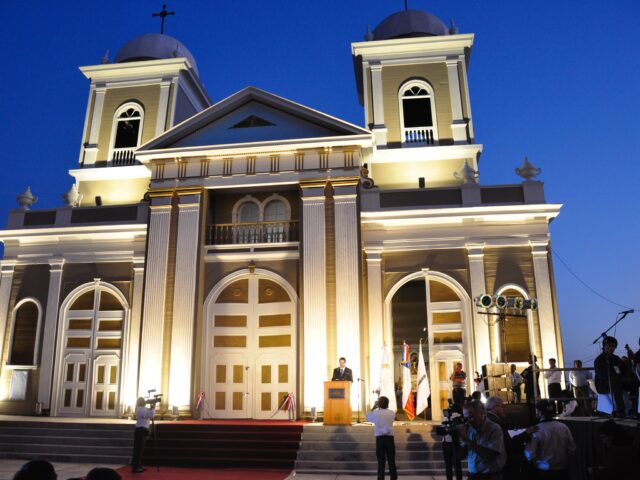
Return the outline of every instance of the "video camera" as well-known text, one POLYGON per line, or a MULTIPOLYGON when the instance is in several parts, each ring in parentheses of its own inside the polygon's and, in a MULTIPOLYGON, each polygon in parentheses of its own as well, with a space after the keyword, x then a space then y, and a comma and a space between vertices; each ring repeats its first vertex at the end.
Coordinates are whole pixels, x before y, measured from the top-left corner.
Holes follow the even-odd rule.
POLYGON ((148 390, 148 395, 145 399, 144 397, 145 403, 145 404, 149 404, 151 407, 155 407, 156 405, 157 404, 161 402, 163 395, 161 394, 156 394, 156 389, 151 389, 153 390, 148 390))
POLYGON ((443 410, 443 416, 444 418, 440 426, 435 426, 435 433, 443 437, 454 436, 456 428, 467 423, 468 419, 454 410, 453 402, 450 399, 448 408, 443 410))

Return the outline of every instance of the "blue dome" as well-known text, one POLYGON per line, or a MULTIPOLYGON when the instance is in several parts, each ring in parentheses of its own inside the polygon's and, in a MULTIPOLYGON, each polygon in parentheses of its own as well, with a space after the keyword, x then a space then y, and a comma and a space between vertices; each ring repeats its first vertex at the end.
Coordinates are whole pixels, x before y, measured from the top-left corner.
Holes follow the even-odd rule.
POLYGON ((373 40, 384 40, 401 38, 431 36, 448 35, 449 31, 446 25, 437 17, 429 13, 418 10, 404 10, 386 17, 373 31, 373 40))
POLYGON ((152 33, 137 37, 125 44, 120 50, 116 56, 115 63, 120 63, 136 61, 153 60, 186 57, 193 69, 198 74, 197 65, 193 56, 186 46, 176 39, 170 36, 162 34, 152 33))

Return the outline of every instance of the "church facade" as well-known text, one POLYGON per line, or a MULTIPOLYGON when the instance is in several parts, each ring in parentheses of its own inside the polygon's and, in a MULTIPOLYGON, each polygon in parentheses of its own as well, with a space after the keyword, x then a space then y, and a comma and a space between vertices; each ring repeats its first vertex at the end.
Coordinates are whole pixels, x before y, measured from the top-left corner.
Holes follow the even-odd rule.
POLYGON ((5 248, 0 281, 0 414, 32 414, 37 407, 52 416, 121 417, 150 389, 163 394, 163 409, 210 418, 285 418, 276 410, 288 393, 295 394, 299 417, 323 410, 323 384, 343 355, 354 374, 352 406, 364 408, 375 402, 386 347, 394 379, 400 378, 400 352, 405 339, 415 353, 422 340, 432 393, 432 418, 437 419, 450 394, 449 376, 459 360, 469 374, 494 361, 525 365, 529 353, 564 363, 549 246, 549 224, 559 213, 560 205, 545 202, 543 186, 528 163, 519 171, 524 180, 507 186, 478 184, 478 164, 483 145, 475 142, 467 73, 473 35, 456 33, 427 12, 408 10, 389 16, 362 42, 351 44, 365 127, 357 126, 252 86, 214 104, 200 81, 195 60, 184 44, 166 35, 148 34, 128 42, 113 61, 80 68, 89 81, 89 96, 78 165, 69 172, 75 180, 62 208, 47 210, 30 209, 33 199, 28 191, 17 199, 22 207, 10 212, 7 228, 0 233, 5 248), (539 308, 505 322, 479 312, 473 299, 483 293, 536 298, 539 308))

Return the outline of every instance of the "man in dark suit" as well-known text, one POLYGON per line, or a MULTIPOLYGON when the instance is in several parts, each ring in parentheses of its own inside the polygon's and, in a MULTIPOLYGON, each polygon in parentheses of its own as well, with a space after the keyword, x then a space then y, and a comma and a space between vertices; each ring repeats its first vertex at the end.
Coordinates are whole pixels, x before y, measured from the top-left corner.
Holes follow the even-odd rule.
POLYGON ((346 367, 346 360, 343 356, 339 360, 339 367, 334 369, 332 377, 332 381, 346 381, 353 382, 352 373, 351 369, 346 367))

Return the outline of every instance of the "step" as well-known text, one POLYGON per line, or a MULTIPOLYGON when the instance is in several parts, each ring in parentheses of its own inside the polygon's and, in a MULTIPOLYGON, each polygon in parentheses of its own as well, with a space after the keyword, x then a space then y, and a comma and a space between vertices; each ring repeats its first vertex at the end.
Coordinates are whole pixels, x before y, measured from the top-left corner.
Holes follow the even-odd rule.
MULTIPOLYGON (((298 473, 302 471, 315 472, 322 470, 336 472, 342 472, 367 471, 377 472, 377 461, 349 461, 338 464, 329 461, 325 462, 317 461, 303 461, 297 460, 295 463, 295 469, 298 473)), ((410 461, 406 462, 396 462, 397 468, 402 470, 423 471, 444 471, 445 465, 444 461, 410 461)))
POLYGON ((112 446, 133 445, 133 441, 132 436, 108 438, 100 437, 80 437, 82 438, 67 436, 46 436, 24 435, 7 435, 0 432, 0 443, 30 444, 34 443, 56 445, 64 444, 70 446, 79 445, 112 446))
MULTIPOLYGON (((306 440, 301 442, 300 446, 300 450, 348 450, 355 451, 368 450, 375 451, 375 440, 371 438, 366 441, 355 442, 329 441, 312 441, 306 440)), ((441 442, 426 442, 418 441, 404 442, 395 440, 396 450, 414 451, 418 450, 422 451, 431 450, 437 451, 441 450, 441 442)))
POLYGON ((56 454, 77 454, 88 455, 96 453, 100 455, 117 456, 130 455, 132 446, 103 446, 97 447, 93 445, 79 446, 75 445, 71 446, 65 444, 53 445, 36 443, 38 439, 34 439, 31 444, 0 443, 0 451, 9 452, 22 452, 26 451, 41 455, 56 454))
MULTIPOLYGON (((91 464, 102 464, 125 465, 130 464, 130 455, 124 456, 114 456, 94 454, 51 454, 47 453, 46 458, 49 462, 91 464)), ((12 452, 0 451, 0 458, 7 459, 19 459, 23 460, 42 459, 43 455, 30 452, 12 452)))
MULTIPOLYGON (((376 461, 376 455, 375 450, 361 451, 332 451, 328 450, 322 451, 302 450, 298 452, 297 460, 308 460, 342 462, 359 461, 376 461)), ((430 461, 443 461, 444 457, 442 451, 396 451, 396 462, 419 460, 430 461)))

